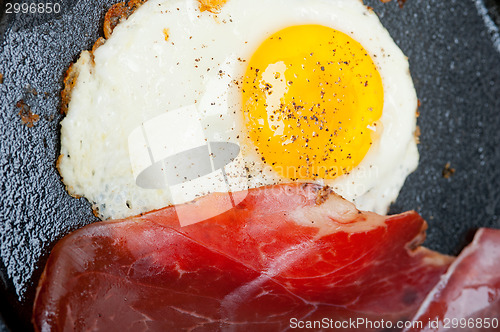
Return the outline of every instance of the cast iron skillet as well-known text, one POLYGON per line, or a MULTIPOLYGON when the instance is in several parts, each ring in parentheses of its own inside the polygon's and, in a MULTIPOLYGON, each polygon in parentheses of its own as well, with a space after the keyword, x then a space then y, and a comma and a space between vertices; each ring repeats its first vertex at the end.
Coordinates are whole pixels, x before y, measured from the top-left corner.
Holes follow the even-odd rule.
MULTIPOLYGON (((419 150, 421 158, 418 170, 409 177, 398 199, 391 209, 391 214, 416 209, 430 223, 425 246, 449 254, 457 254, 470 239, 477 227, 500 227, 500 126, 500 42, 494 22, 499 23, 499 0, 422 1, 409 0, 401 10, 396 2, 383 4, 376 0, 366 0, 379 15, 382 22, 410 60, 411 71, 421 104, 418 123, 421 129, 419 150), (456 171, 448 178, 442 176, 446 163, 456 171)), ((54 166, 59 153, 60 93, 63 75, 70 63, 76 60, 80 50, 89 49, 102 32, 102 23, 105 11, 117 0, 50 0, 61 5, 61 13, 48 15, 4 14, 7 1, 1 2, 2 14, 0 25, 0 72, 4 77, 0 89, 1 124, 0 151, 1 192, 0 251, 0 312, 6 325, 0 323, 0 330, 27 331, 32 329, 30 319, 34 290, 51 247, 63 236, 71 231, 96 220, 87 201, 69 197, 54 166), (31 129, 22 124, 16 103, 21 100, 40 118, 31 129)))

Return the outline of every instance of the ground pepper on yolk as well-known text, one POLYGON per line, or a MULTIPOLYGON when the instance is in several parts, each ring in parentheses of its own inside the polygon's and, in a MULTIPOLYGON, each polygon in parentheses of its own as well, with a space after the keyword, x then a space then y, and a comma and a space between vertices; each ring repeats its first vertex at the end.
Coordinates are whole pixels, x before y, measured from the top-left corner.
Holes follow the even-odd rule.
POLYGON ((382 80, 373 61, 361 44, 342 32, 320 25, 300 25, 286 28, 272 35, 264 41, 250 59, 243 79, 242 94, 243 119, 247 131, 248 143, 254 146, 261 159, 283 177, 293 180, 306 180, 319 178, 332 179, 349 172, 361 162, 372 144, 375 135, 377 123, 381 116, 384 102, 382 80))

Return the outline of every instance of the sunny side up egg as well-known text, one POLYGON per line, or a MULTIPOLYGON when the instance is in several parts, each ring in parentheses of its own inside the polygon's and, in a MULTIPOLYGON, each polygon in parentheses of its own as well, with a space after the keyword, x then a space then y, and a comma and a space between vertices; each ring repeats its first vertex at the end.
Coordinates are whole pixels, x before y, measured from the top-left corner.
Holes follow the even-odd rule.
POLYGON ((186 202, 211 192, 233 191, 290 181, 316 182, 328 185, 345 198, 355 203, 359 209, 386 213, 391 202, 395 200, 408 174, 416 168, 418 159, 415 137, 417 100, 406 58, 393 41, 374 13, 358 0, 231 0, 205 11, 207 1, 185 0, 149 0, 115 28, 111 37, 92 53, 84 51, 71 70, 74 77, 67 114, 61 124, 61 156, 57 166, 70 194, 87 197, 102 219, 124 217, 174 204, 186 202), (176 180, 164 173, 166 168, 183 175, 185 181, 176 180), (225 162, 216 167, 213 157, 221 154, 225 162))

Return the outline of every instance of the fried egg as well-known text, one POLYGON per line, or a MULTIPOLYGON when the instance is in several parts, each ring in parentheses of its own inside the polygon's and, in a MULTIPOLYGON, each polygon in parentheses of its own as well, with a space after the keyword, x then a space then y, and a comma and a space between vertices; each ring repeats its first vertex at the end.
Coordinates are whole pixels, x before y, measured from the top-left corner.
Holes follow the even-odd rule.
POLYGON ((125 217, 174 204, 180 204, 212 192, 243 190, 273 184, 298 181, 326 184, 361 209, 384 214, 396 198, 407 176, 418 166, 418 154, 415 139, 417 99, 406 58, 372 11, 357 0, 231 0, 224 2, 185 0, 149 0, 115 28, 110 38, 93 52, 83 51, 71 70, 74 77, 67 113, 61 124, 61 156, 57 167, 70 194, 87 197, 102 219, 125 217), (164 172, 167 168, 179 176, 177 180, 164 172))

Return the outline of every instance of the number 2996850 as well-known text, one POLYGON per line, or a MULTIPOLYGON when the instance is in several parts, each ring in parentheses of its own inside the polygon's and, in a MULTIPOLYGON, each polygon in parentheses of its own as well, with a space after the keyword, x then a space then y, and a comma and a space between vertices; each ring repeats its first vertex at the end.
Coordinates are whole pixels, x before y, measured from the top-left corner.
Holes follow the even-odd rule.
POLYGON ((53 3, 49 2, 43 3, 15 3, 7 2, 5 8, 5 14, 16 14, 20 13, 27 14, 57 14, 61 12, 61 5, 58 3, 53 3))

